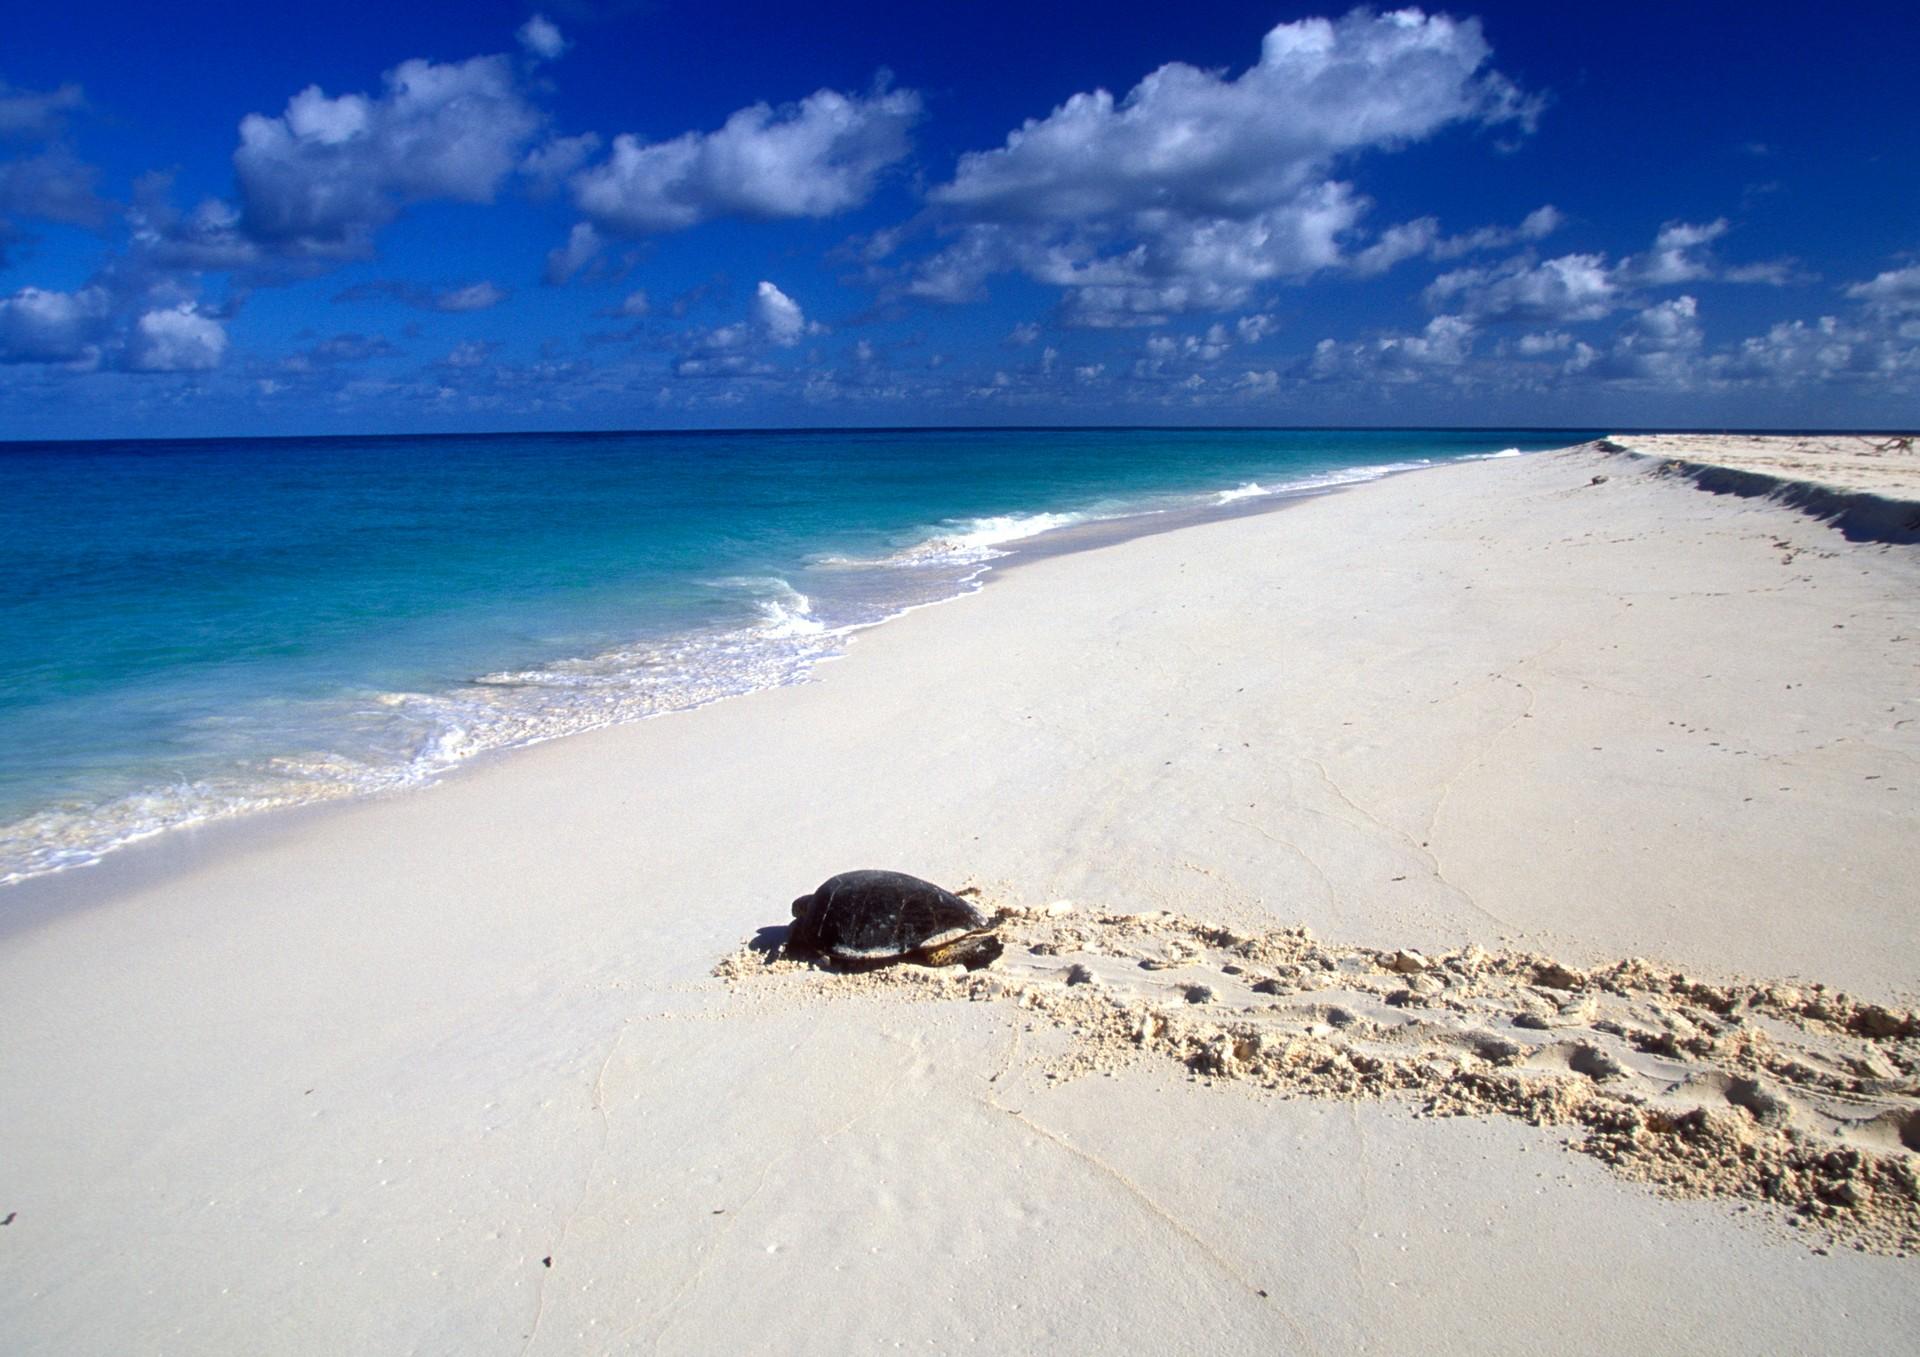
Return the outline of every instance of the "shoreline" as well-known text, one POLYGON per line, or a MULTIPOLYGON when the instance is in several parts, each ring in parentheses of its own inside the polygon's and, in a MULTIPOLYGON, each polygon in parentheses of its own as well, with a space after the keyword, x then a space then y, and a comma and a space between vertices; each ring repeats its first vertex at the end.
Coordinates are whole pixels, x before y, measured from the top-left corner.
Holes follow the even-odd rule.
MULTIPOLYGON (((1388 989, 1398 957, 1540 956, 1578 968, 1643 957, 1635 985, 1743 976, 1906 1004, 1916 994, 1919 734, 1920 556, 1858 543, 1778 502, 1710 495, 1649 465, 1579 448, 1400 475, 1245 515, 999 570, 973 606, 900 616, 810 682, 512 751, 414 794, 319 807, 146 876, 116 862, 49 878, 95 898, 0 937, 0 982, 17 1039, 0 1050, 0 1147, 16 1172, 0 1204, 0 1332, 23 1354, 157 1346, 442 1351, 755 1348, 776 1332, 807 1352, 934 1337, 1091 1354, 1116 1343, 1240 1351, 1401 1346, 1527 1352, 1578 1331, 1594 1348, 1734 1352, 1814 1346, 1840 1325, 1881 1347, 1920 1324, 1913 1259, 1834 1250, 1769 1207, 1664 1196, 1559 1148, 1565 1134, 1473 1107, 1448 1118, 1353 1094, 1291 1099, 1168 1060, 1073 1066, 1073 1032, 991 994, 969 1003, 714 981, 712 970, 833 871, 891 865, 1029 912, 1056 932, 1109 912, 1312 943, 1379 991, 1368 1024, 1416 1017, 1388 989), (930 1258, 994 1285, 925 1288, 930 1258)), ((1577 1079, 1582 1018, 1547 1013, 1538 1054, 1577 1079)), ((1518 991, 1486 990, 1484 1024, 1541 997, 1538 973, 1518 991)), ((1019 975, 1047 1005, 1071 993, 1032 952, 1019 975)), ((1234 973, 1197 970, 1221 1005, 1241 1002, 1234 973)))
MULTIPOLYGON (((919 611, 963 600, 980 591, 1003 573, 1038 560, 1102 549, 1139 538, 1211 523, 1278 512, 1306 500, 1453 464, 1443 462, 1397 468, 1349 481, 1274 490, 1224 503, 1206 503, 1096 517, 998 543, 956 592, 907 605, 879 619, 845 627, 843 649, 814 658, 800 679, 726 694, 679 707, 486 748, 413 781, 286 804, 253 807, 174 824, 105 848, 90 859, 0 881, 0 937, 76 903, 59 897, 81 894, 37 886, 79 872, 91 873, 132 853, 144 855, 134 882, 148 884, 155 873, 182 870, 225 843, 245 847, 248 833, 263 834, 292 816, 316 816, 423 792, 520 750, 651 720, 682 715, 716 704, 810 682, 820 666, 848 658, 851 640, 919 611)), ((1501 452, 1458 459, 1472 461, 1507 457, 1501 452)))

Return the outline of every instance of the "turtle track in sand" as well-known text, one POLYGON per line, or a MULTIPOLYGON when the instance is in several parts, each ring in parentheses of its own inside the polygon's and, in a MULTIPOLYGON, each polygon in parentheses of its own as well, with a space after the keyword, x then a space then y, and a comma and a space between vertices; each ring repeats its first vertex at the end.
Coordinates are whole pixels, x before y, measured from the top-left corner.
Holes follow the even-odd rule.
POLYGON ((713 971, 731 987, 777 985, 812 994, 1004 1003, 1067 1034, 1065 1051, 1046 1060, 1047 1077, 1067 1079, 1146 1061, 1176 1061, 1196 1082, 1236 1084, 1282 1096, 1409 1099, 1423 1115, 1501 1115, 1576 1132, 1562 1143, 1671 1195, 1745 1199, 1783 1208, 1790 1223, 1855 1249, 1904 1257, 1920 1251, 1920 1017, 1811 984, 1711 982, 1634 959, 1578 970, 1539 954, 1469 948, 1435 955, 1319 942, 1304 927, 1247 932, 1165 912, 1109 914, 1062 903, 1001 910, 1002 960, 975 973, 907 965, 849 975, 742 948, 713 971))

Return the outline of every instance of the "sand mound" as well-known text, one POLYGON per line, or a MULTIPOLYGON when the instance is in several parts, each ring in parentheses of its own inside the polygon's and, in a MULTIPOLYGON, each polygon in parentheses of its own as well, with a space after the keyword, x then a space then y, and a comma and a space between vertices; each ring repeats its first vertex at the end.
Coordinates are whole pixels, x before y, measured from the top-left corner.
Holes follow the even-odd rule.
POLYGON ((1061 904, 1002 910, 1005 958, 979 973, 900 966, 853 975, 820 970, 745 947, 714 970, 730 987, 780 985, 809 994, 1007 1002, 1068 1034, 1066 1054, 1048 1058, 1048 1076, 1063 1079, 1152 1059, 1178 1062, 1198 1084, 1233 1083, 1290 1095, 1336 1098, 1408 1097, 1429 1115, 1503 1115, 1584 1132, 1565 1144, 1675 1195, 1738 1198, 1776 1204, 1793 1223, 1859 1249, 1906 1256, 1920 1246, 1920 1019, 1813 985, 1715 984, 1630 959, 1582 971, 1537 954, 1468 949, 1437 955, 1322 943, 1301 927, 1252 934, 1166 913, 1103 914, 1061 904))

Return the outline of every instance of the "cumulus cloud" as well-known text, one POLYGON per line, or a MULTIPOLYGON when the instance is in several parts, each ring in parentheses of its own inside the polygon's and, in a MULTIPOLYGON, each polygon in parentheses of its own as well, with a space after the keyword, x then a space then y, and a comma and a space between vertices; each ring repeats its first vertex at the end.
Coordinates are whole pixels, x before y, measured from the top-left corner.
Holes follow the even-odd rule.
POLYGON ((1765 334, 1750 337, 1725 354, 1715 355, 1710 364, 1711 373, 1720 380, 1780 388, 1819 383, 1854 385, 1882 394, 1891 391, 1912 392, 1920 382, 1920 344, 1876 328, 1853 323, 1834 316, 1823 316, 1812 322, 1797 320, 1775 324, 1765 334))
POLYGON ((192 302, 183 302, 176 306, 148 311, 139 317, 130 335, 127 362, 132 370, 144 372, 176 372, 207 371, 219 366, 229 341, 221 321, 200 311, 192 302))
POLYGON ((1536 357, 1564 351, 1570 348, 1574 342, 1572 334, 1564 331, 1550 331, 1531 333, 1521 336, 1515 345, 1516 352, 1525 357, 1536 357))
POLYGON ((1260 313, 1240 317, 1236 322, 1235 328, 1240 340, 1244 344, 1256 344, 1279 329, 1279 321, 1269 313, 1260 313))
POLYGON ((756 318, 774 343, 783 347, 795 345, 805 335, 819 331, 822 327, 809 325, 799 304, 770 281, 761 281, 758 285, 754 306, 756 318))
POLYGON ((1920 315, 1920 265, 1910 265, 1903 268, 1882 272, 1871 280, 1851 285, 1845 289, 1845 295, 1864 304, 1869 310, 1885 316, 1907 316, 1920 315))
MULTIPOLYGON (((929 199, 950 224, 950 243, 912 268, 897 291, 933 301, 968 300, 996 273, 1018 272, 1069 291, 1061 313, 1066 323, 1102 327, 1161 323, 1174 314, 1240 306, 1258 283, 1297 279, 1348 262, 1343 243, 1370 206, 1349 184, 1332 177, 1335 166, 1359 152, 1396 150, 1458 123, 1530 125, 1537 106, 1487 64, 1491 55, 1477 23, 1406 10, 1383 16, 1360 10, 1336 21, 1316 19, 1278 25, 1266 36, 1258 63, 1236 77, 1175 62, 1161 66, 1119 100, 1105 90, 1076 94, 1044 117, 1027 121, 997 149, 963 154, 951 181, 932 190, 929 199)), ((1421 222, 1392 232, 1366 266, 1376 268, 1433 247, 1438 228, 1421 222)))
POLYGON ((1687 383, 1704 340, 1697 299, 1690 295, 1683 295, 1643 309, 1618 331, 1610 348, 1592 366, 1594 376, 1617 381, 1631 381, 1673 388, 1687 383))
POLYGON ((825 334, 828 327, 807 319, 800 304, 771 281, 759 282, 752 304, 750 318, 721 326, 688 332, 679 337, 684 350, 672 367, 677 376, 706 378, 771 376, 779 371, 765 360, 770 348, 794 348, 804 338, 825 334))
POLYGON ((543 14, 536 13, 517 31, 516 36, 524 50, 536 60, 551 61, 562 55, 570 44, 566 40, 557 26, 543 14))
POLYGON ((294 255, 342 256, 365 252, 372 231, 393 219, 407 204, 439 199, 478 203, 491 201, 543 120, 516 85, 511 65, 505 57, 487 56, 449 64, 413 59, 386 73, 382 93, 328 96, 316 85, 297 93, 278 117, 251 113, 243 119, 233 160, 239 189, 239 223, 248 237, 294 255))
POLYGON ((670 141, 648 143, 629 133, 615 137, 608 159, 576 174, 571 181, 575 204, 594 224, 607 231, 635 236, 682 230, 721 216, 760 220, 828 217, 861 205, 872 195, 883 172, 907 156, 910 130, 922 114, 921 98, 914 91, 877 88, 865 97, 821 89, 798 103, 777 108, 762 103, 737 111, 714 133, 689 132, 670 141))
MULTIPOLYGON (((1729 222, 1721 218, 1709 223, 1668 222, 1660 228, 1650 251, 1613 261, 1601 253, 1573 253, 1541 261, 1529 252, 1491 266, 1457 269, 1438 276, 1423 293, 1430 309, 1465 315, 1479 323, 1510 321, 1553 324, 1572 324, 1597 320, 1642 300, 1645 289, 1707 279, 1736 283, 1781 283, 1790 277, 1790 266, 1778 262, 1729 268, 1721 265, 1706 248, 1729 232, 1729 222)), ((1547 230, 1558 223, 1556 213, 1547 230)))
POLYGON ((67 293, 27 286, 10 297, 0 298, 0 363, 70 363, 97 360, 99 343, 105 338, 113 304, 106 290, 94 286, 67 293))
POLYGON ((242 231, 239 210, 223 199, 207 198, 189 213, 179 213, 169 201, 170 177, 149 174, 136 185, 133 207, 127 216, 134 257, 142 267, 158 271, 255 270, 266 264, 267 254, 242 231))
POLYGON ((995 150, 962 155, 953 180, 930 194, 933 201, 972 216, 995 220, 1082 220, 1091 216, 1168 210, 1245 219, 1289 199, 1313 182, 1337 155, 1364 148, 1390 148, 1420 139, 1451 122, 1526 120, 1532 108, 1504 76, 1480 70, 1491 54, 1476 23, 1407 10, 1381 16, 1358 10, 1337 22, 1318 18, 1278 25, 1266 35, 1258 63, 1236 79, 1176 62, 1153 71, 1120 100, 1105 90, 1076 94, 1043 119, 1030 119, 995 150))
POLYGON ((1307 365, 1307 376, 1317 380, 1361 380, 1391 383, 1421 381, 1439 369, 1457 369, 1468 361, 1472 353, 1476 332, 1471 322, 1460 315, 1435 316, 1422 331, 1411 334, 1392 334, 1343 344, 1331 339, 1321 340, 1307 365))
POLYGON ((1622 275, 1644 285, 1680 284, 1713 276, 1716 270, 1704 253, 1704 247, 1725 235, 1729 229, 1728 220, 1721 218, 1709 223, 1696 224, 1677 221, 1666 223, 1658 233, 1652 250, 1648 254, 1623 260, 1620 269, 1622 275))
POLYGON ((1438 219, 1428 216, 1386 228, 1372 244, 1351 254, 1345 265, 1361 277, 1380 274, 1407 260, 1422 257, 1448 261, 1473 253, 1541 240, 1560 228, 1565 220, 1556 208, 1547 204, 1531 212, 1515 227, 1488 226, 1449 236, 1442 233, 1438 219))
POLYGON ((1523 256, 1489 268, 1468 268, 1441 274, 1423 293, 1430 308, 1460 313, 1480 321, 1518 320, 1535 322, 1568 323, 1599 319, 1611 313, 1619 304, 1620 287, 1603 254, 1571 254, 1537 263, 1523 256))

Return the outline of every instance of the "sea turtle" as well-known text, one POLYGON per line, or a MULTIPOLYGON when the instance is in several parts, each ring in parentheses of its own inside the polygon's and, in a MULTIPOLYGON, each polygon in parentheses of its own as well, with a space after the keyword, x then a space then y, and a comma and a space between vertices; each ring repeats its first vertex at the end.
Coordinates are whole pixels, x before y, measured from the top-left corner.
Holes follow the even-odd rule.
POLYGON ((785 954, 798 958, 823 959, 850 969, 868 969, 904 961, 933 966, 960 964, 971 970, 991 963, 1004 948, 992 931, 995 921, 970 902, 931 883, 903 873, 881 870, 857 870, 832 876, 813 892, 792 902, 793 923, 784 946, 785 954))

